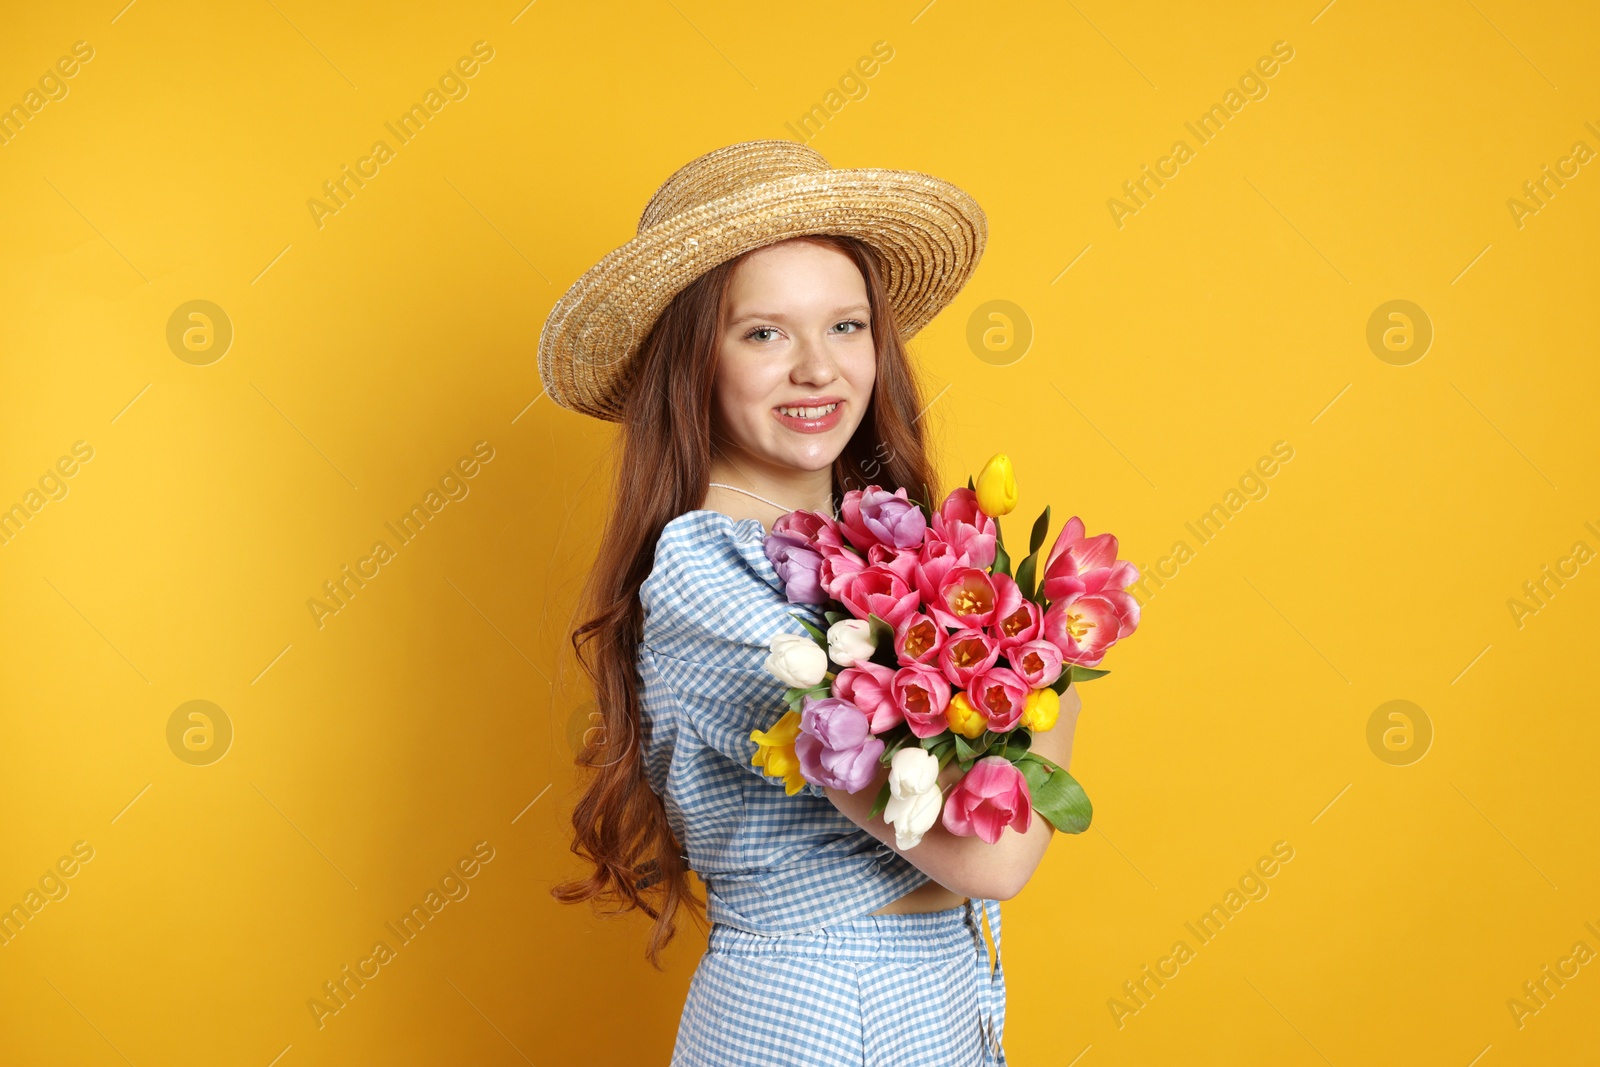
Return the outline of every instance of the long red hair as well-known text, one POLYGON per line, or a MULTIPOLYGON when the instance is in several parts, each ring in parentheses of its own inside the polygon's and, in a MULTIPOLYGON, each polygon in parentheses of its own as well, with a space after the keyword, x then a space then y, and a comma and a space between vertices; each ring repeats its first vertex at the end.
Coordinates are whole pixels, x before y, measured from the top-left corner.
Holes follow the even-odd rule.
MULTIPOLYGON (((674 298, 653 326, 633 364, 610 514, 581 597, 587 619, 570 634, 577 660, 592 682, 599 722, 585 733, 575 764, 586 771, 584 788, 572 811, 573 850, 593 867, 587 874, 555 884, 550 893, 563 904, 591 900, 615 914, 638 908, 654 920, 645 955, 659 970, 659 954, 676 933, 676 909, 685 904, 702 921, 705 903, 692 893, 685 859, 667 821, 662 800, 650 789, 644 766, 635 657, 644 618, 637 591, 652 569, 656 543, 667 521, 705 504, 713 449, 712 403, 718 336, 729 281, 745 254, 705 272, 674 298)), ((857 430, 833 466, 833 495, 874 484, 892 490, 904 487, 911 498, 934 504, 937 482, 919 422, 923 397, 885 292, 878 260, 869 245, 842 234, 797 237, 834 248, 852 257, 866 282, 877 365, 872 398, 857 430)))

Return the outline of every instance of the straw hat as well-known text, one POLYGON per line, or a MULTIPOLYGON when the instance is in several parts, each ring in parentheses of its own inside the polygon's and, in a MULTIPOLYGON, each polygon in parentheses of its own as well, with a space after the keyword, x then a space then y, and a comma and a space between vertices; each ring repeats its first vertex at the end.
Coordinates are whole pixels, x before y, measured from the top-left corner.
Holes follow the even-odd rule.
POLYGON ((818 152, 799 143, 783 140, 758 140, 734 144, 706 154, 678 169, 658 189, 642 212, 636 237, 611 252, 581 276, 552 308, 541 331, 537 366, 545 389, 558 405, 608 421, 619 421, 633 373, 633 359, 658 317, 675 295, 708 269, 758 247, 805 234, 847 234, 863 240, 877 252, 888 295, 903 335, 909 339, 964 286, 982 255, 987 233, 985 213, 969 195, 950 183, 922 173, 881 169, 832 169, 818 152))

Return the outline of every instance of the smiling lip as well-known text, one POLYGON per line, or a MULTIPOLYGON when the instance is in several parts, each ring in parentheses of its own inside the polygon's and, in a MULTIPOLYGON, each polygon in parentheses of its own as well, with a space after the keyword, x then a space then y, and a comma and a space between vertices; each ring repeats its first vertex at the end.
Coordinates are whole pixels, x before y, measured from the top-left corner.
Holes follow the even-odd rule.
POLYGON ((841 419, 844 401, 836 397, 806 398, 780 407, 819 407, 835 404, 833 411, 819 418, 803 418, 784 414, 776 406, 773 410, 778 421, 787 428, 803 433, 821 433, 829 431, 838 425, 841 419))

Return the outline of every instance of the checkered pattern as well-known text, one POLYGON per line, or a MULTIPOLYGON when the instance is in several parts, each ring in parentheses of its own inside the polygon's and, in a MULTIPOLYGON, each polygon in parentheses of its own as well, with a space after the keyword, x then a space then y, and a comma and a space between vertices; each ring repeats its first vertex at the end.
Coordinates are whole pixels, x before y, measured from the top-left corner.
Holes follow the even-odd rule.
POLYGON ((771 937, 714 925, 708 948, 692 979, 671 1062, 672 1067, 1003 1067, 1004 984, 998 967, 991 977, 987 952, 978 925, 980 911, 995 902, 974 902, 941 912, 858 916, 812 932, 771 937))
POLYGON ((986 947, 978 936, 979 968, 973 966, 972 916, 986 913, 999 948, 999 908, 995 901, 977 901, 949 912, 882 916, 869 914, 930 880, 926 874, 848 819, 810 782, 792 797, 750 761, 757 750, 749 731, 768 728, 782 713, 784 685, 762 667, 773 635, 802 632, 792 612, 824 627, 819 607, 790 604, 765 551, 761 522, 699 509, 674 518, 662 529, 651 573, 639 589, 645 624, 637 656, 647 776, 706 891, 713 938, 685 1008, 680 1044, 684 1064, 863 1064, 891 1063, 951 1064, 976 1061, 981 1031, 1000 1035, 1004 1011, 1003 975, 997 965, 991 979, 986 947))

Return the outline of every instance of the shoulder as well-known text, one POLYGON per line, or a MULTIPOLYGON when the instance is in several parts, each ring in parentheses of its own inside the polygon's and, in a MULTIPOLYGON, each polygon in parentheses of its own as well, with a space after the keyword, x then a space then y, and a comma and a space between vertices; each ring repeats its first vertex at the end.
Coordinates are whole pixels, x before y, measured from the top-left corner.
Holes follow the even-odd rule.
POLYGON ((657 541, 652 569, 638 591, 644 614, 646 643, 668 654, 679 641, 688 637, 715 638, 741 643, 765 645, 776 632, 799 629, 787 612, 809 608, 788 603, 782 582, 765 552, 766 531, 758 519, 736 519, 716 511, 696 509, 667 521, 657 541))

